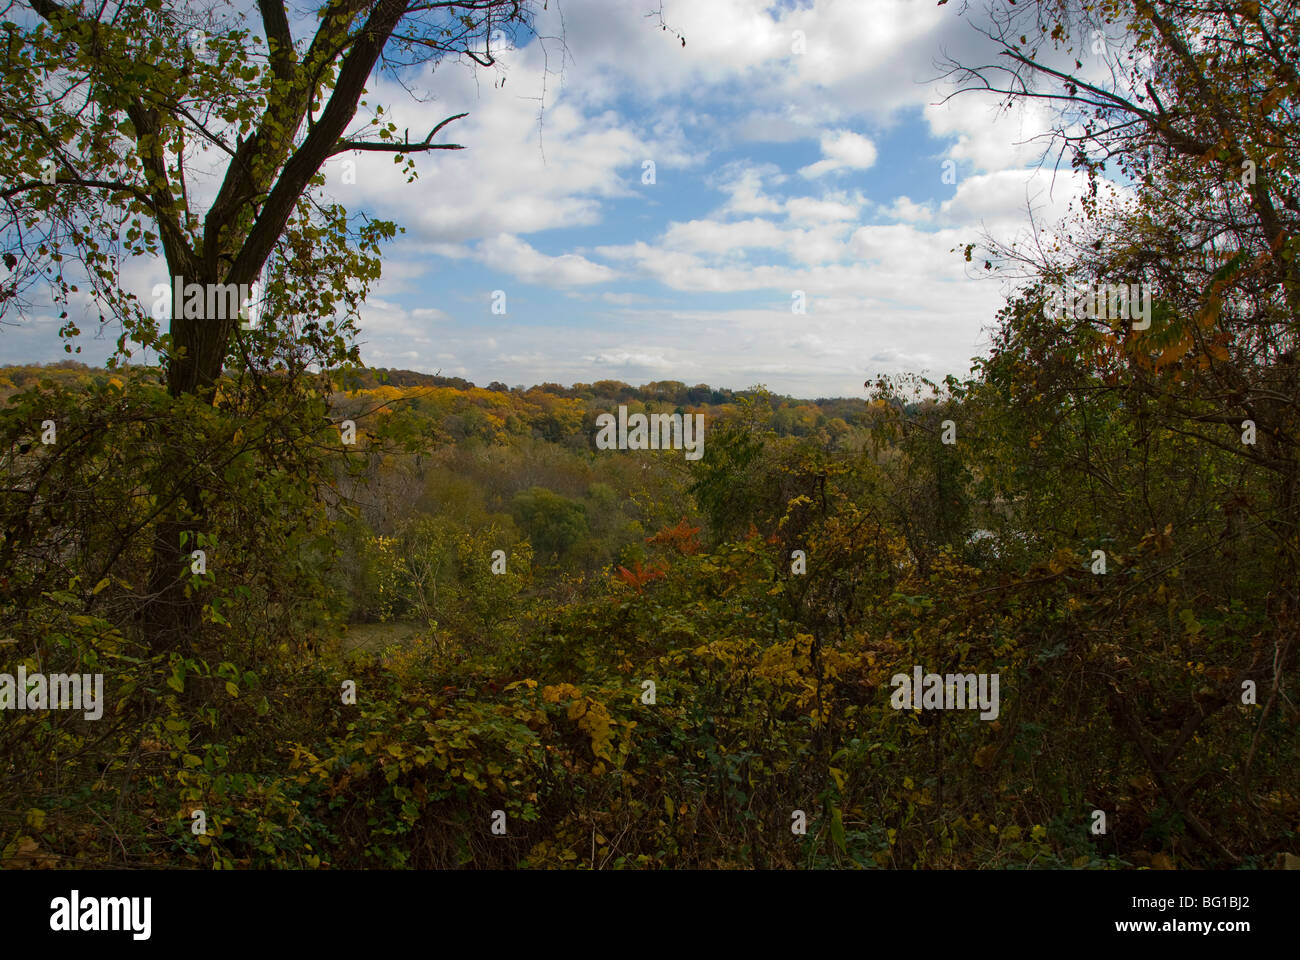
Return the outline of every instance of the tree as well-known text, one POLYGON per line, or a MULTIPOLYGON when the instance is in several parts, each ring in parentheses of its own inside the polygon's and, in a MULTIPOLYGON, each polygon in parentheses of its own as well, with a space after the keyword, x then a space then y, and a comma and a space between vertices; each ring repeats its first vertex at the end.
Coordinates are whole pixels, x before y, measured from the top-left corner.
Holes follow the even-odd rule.
POLYGON ((982 31, 997 44, 1002 63, 988 66, 950 65, 961 92, 992 91, 1009 103, 1043 99, 1061 108, 1049 139, 1090 180, 1081 222, 1025 247, 991 244, 1001 261, 1028 266, 1030 277, 1045 285, 1115 281, 1154 287, 1149 330, 1103 316, 1068 317, 1058 324, 1061 349, 1038 359, 1100 377, 1102 388, 1138 391, 1162 421, 1275 473, 1284 510, 1295 510, 1300 468, 1300 364, 1296 363, 1300 314, 1300 152, 1300 119, 1296 107, 1300 76, 1294 65, 1300 30, 1289 4, 1250 1, 1179 3, 1121 0, 1090 6, 1067 0, 1040 0, 1027 4, 994 4, 991 28, 982 31), (1130 182, 1137 199, 1127 204, 1104 203, 1097 188, 1109 162, 1130 182), (1259 443, 1241 443, 1238 436, 1246 419, 1256 425, 1259 443))
POLYGON ((1008 525, 1044 554, 1043 581, 1077 567, 1078 548, 1093 554, 1092 641, 1079 647, 1080 672, 1101 680, 1088 699, 1130 744, 1171 811, 1219 862, 1240 862, 1218 836, 1227 827, 1222 798, 1231 786, 1248 784, 1276 697, 1242 719, 1243 687, 1278 688, 1293 658, 1300 548, 1296 532, 1300 470, 1300 273, 1296 261, 1300 184, 1297 52, 1300 30, 1290 3, 1228 2, 1009 0, 993 5, 993 26, 983 32, 998 45, 1001 64, 951 67, 963 91, 993 91, 1007 103, 1040 99, 1060 107, 1048 139, 1087 179, 1080 215, 1021 246, 990 243, 994 260, 1024 268, 1030 284, 1009 301, 971 399, 981 474, 1011 514, 1008 525), (1142 319, 1107 308, 1045 310, 1057 289, 1078 283, 1147 285, 1152 292, 1142 319), (1178 634, 1213 651, 1203 681, 1187 682, 1179 660, 1137 639, 1144 632, 1159 633, 1161 608, 1179 609, 1178 634), (1127 182, 1131 197, 1108 200, 1099 190, 1108 164, 1127 182), (1241 748, 1220 758, 1212 745, 1220 733, 1241 748), (1217 801, 1218 821, 1202 807, 1202 798, 1217 801), (1094 564, 1108 553, 1110 573, 1094 564))
POLYGON ((1089 180, 1079 217, 1024 246, 989 243, 1000 269, 1017 264, 1036 285, 1030 301, 1008 313, 988 370, 1020 384, 1010 390, 1058 409, 1114 392, 1139 418, 1139 443, 1157 426, 1225 452, 1271 477, 1271 492, 1258 511, 1279 538, 1288 581, 1300 570, 1300 546, 1293 533, 1300 504, 1300 306, 1300 152, 1300 75, 1294 65, 1300 44, 1300 26, 1288 4, 1240 0, 1228 3, 1115 0, 1096 6, 1063 0, 1040 0, 1029 4, 996 4, 987 34, 998 46, 1003 63, 988 66, 950 65, 961 92, 993 91, 1007 103, 1042 99, 1060 108, 1048 138, 1089 180), (1041 309, 1053 290, 1079 283, 1148 286, 1151 314, 1141 322, 1094 309, 1044 321, 1041 309), (1098 189, 1108 163, 1130 184, 1132 200, 1107 202, 1098 189))
MULTIPOLYGON (((322 0, 311 40, 295 36, 284 0, 258 0, 259 28, 247 27, 248 14, 148 0, 95 3, 31 0, 16 22, 5 22, 8 44, 0 96, 0 143, 11 160, 0 175, 1 227, 10 276, 0 310, 28 308, 27 291, 43 280, 64 306, 84 281, 101 308, 101 321, 120 320, 119 354, 130 357, 133 342, 159 351, 170 396, 209 406, 218 403, 222 370, 232 363, 258 376, 273 372, 293 377, 314 363, 326 369, 359 359, 352 338, 357 309, 379 273, 378 243, 395 235, 395 224, 363 218, 354 223, 340 205, 321 202, 322 164, 337 154, 360 151, 392 152, 414 180, 413 153, 461 148, 438 137, 462 113, 445 118, 420 139, 401 136, 377 104, 365 122, 353 125, 370 77, 452 57, 490 67, 497 32, 527 29, 532 19, 530 0, 322 0), (186 309, 183 297, 161 318, 120 284, 130 259, 161 255, 172 283, 242 295, 263 277, 268 317, 253 331, 243 330, 234 309, 186 309), (216 156, 223 156, 224 172, 215 197, 203 212, 193 186, 216 156)), ((204 498, 191 451, 180 449, 154 497, 167 506, 155 524, 152 569, 146 590, 155 597, 150 625, 161 643, 194 627, 198 607, 179 581, 182 532, 203 524, 204 498)), ((63 333, 69 340, 81 331, 65 309, 63 333)))
POLYGON ((511 512, 519 526, 524 530, 538 553, 553 556, 565 553, 588 533, 587 515, 583 503, 572 500, 543 487, 533 487, 516 495, 511 504, 511 512))

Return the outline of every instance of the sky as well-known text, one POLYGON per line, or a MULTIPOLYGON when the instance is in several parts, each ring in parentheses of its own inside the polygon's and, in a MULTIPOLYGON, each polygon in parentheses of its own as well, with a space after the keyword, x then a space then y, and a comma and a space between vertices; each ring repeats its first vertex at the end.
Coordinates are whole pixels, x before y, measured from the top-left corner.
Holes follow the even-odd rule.
MULTIPOLYGON (((450 62, 402 78, 419 100, 391 78, 372 78, 367 97, 417 140, 445 116, 469 112, 442 134, 466 149, 417 155, 418 180, 408 184, 389 153, 336 155, 325 166, 327 196, 354 210, 394 220, 407 231, 384 248, 383 272, 361 313, 359 342, 366 364, 464 377, 481 385, 672 380, 738 389, 757 385, 797 397, 862 396, 864 380, 899 372, 963 375, 988 346, 990 330, 1010 288, 961 256, 960 248, 989 234, 1007 242, 1030 235, 1030 210, 1040 227, 1064 217, 1083 188, 1078 175, 1042 156, 1051 117, 1036 104, 1003 112, 988 95, 964 94, 942 103, 952 87, 940 77, 940 58, 987 62, 988 44, 974 29, 980 10, 926 0, 664 0, 661 16, 656 0, 549 0, 532 36, 498 37, 498 67, 474 69, 450 62)), ((52 315, 0 330, 0 363, 65 359, 52 315)), ((84 363, 108 357, 117 332, 91 323, 79 341, 84 363)), ((165 278, 158 264, 136 263, 123 279, 142 296, 165 278)))

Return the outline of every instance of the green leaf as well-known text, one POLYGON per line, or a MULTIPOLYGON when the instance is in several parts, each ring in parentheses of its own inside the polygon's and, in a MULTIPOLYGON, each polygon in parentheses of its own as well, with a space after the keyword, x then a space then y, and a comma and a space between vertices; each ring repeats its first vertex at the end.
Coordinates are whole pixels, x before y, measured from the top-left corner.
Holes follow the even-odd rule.
POLYGON ((841 809, 833 807, 830 827, 832 839, 837 847, 842 853, 846 852, 845 833, 842 818, 841 809))

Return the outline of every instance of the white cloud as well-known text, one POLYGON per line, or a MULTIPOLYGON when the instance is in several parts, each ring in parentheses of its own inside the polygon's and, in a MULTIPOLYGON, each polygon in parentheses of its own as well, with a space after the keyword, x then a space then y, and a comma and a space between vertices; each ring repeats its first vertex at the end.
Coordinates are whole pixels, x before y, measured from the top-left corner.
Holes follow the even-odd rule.
POLYGON ((618 306, 626 306, 649 303, 653 299, 642 294, 630 293, 618 293, 606 292, 600 295, 602 301, 618 306))
POLYGON ((852 169, 867 169, 875 164, 877 157, 877 149, 871 140, 850 130, 837 130, 822 134, 820 144, 823 159, 800 170, 801 175, 810 179, 819 177, 829 173, 852 169))
POLYGON ((607 352, 583 357, 583 360, 605 367, 623 367, 644 370, 648 369, 666 371, 675 369, 681 364, 676 360, 669 360, 660 353, 634 353, 623 350, 607 352))
POLYGON ((893 204, 883 209, 884 215, 891 218, 911 222, 930 222, 933 218, 933 212, 929 207, 914 203, 906 194, 896 198, 893 204))
POLYGON ((589 115, 553 89, 546 92, 546 111, 539 123, 538 103, 544 92, 542 67, 527 62, 535 57, 530 48, 504 55, 522 60, 524 67, 510 74, 519 86, 475 88, 471 78, 452 71, 441 75, 447 80, 439 103, 417 103, 401 88, 389 82, 376 83, 372 102, 384 103, 399 129, 409 128, 413 138, 453 112, 468 110, 470 115, 445 130, 446 139, 465 145, 465 150, 428 153, 415 157, 420 179, 409 185, 389 155, 379 153, 341 154, 326 164, 328 192, 351 209, 365 207, 398 220, 417 241, 455 246, 505 233, 521 235, 554 228, 596 225, 602 218, 602 202, 640 190, 641 160, 652 157, 661 168, 698 163, 703 157, 690 155, 681 134, 668 125, 656 134, 637 131, 630 122, 611 111, 589 115), (355 183, 343 183, 344 162, 355 162, 355 183))
POLYGON ((844 198, 838 199, 799 197, 794 197, 786 200, 785 209, 790 220, 802 222, 828 222, 857 219, 860 203, 850 201, 844 198))
POLYGON ((725 128, 724 135, 738 142, 775 143, 784 143, 814 138, 816 131, 810 118, 800 112, 792 103, 778 111, 763 109, 752 110, 725 128))
POLYGON ((833 298, 898 300, 903 303, 946 297, 960 311, 968 284, 961 259, 949 252, 966 236, 966 230, 921 231, 907 224, 869 225, 850 230, 851 224, 836 224, 805 231, 791 230, 783 233, 791 265, 755 264, 734 258, 723 259, 706 252, 674 250, 646 242, 597 248, 600 255, 626 264, 629 271, 638 272, 672 290, 683 292, 716 292, 773 291, 778 298, 788 298, 791 290, 805 290, 810 298, 833 298))
POLYGON ((859 293, 832 297, 810 281, 808 314, 792 315, 788 290, 774 291, 769 306, 732 309, 697 307, 625 310, 609 315, 599 327, 575 323, 519 325, 500 317, 440 330, 436 346, 383 343, 384 355, 363 347, 368 362, 398 363, 391 357, 414 350, 420 353, 419 365, 485 383, 589 382, 605 377, 640 383, 666 378, 740 388, 761 382, 778 391, 800 396, 862 396, 861 382, 880 373, 927 370, 965 372, 982 346, 981 326, 999 303, 997 285, 961 279, 961 269, 945 264, 925 297, 917 297, 907 278, 897 283, 865 267, 841 271, 842 279, 852 279, 859 293))
POLYGON ((714 220, 694 220, 684 223, 671 223, 661 242, 666 247, 673 250, 711 254, 718 256, 751 248, 783 248, 787 242, 787 236, 772 222, 758 218, 743 221, 721 222, 714 220))
POLYGON ((575 254, 552 256, 544 254, 516 236, 504 233, 479 243, 475 253, 476 258, 491 268, 507 273, 519 280, 555 287, 586 285, 606 282, 619 276, 614 270, 575 254))
POLYGON ((723 171, 716 185, 729 196, 722 208, 723 213, 746 214, 779 213, 783 208, 782 202, 765 193, 764 181, 776 186, 786 179, 773 164, 750 165, 746 164, 729 164, 723 171))
POLYGON ((1052 115, 1045 105, 1036 101, 1021 101, 1008 110, 990 99, 964 94, 944 102, 927 104, 923 111, 932 135, 938 138, 955 140, 946 156, 979 172, 989 172, 1034 164, 1042 158, 1048 143, 1043 137, 1052 127, 1052 115))
POLYGON ((1054 174, 1051 169, 1012 169, 969 177, 959 182, 955 195, 940 205, 939 214, 949 222, 960 224, 979 224, 1005 232, 1029 227, 1030 210, 1041 225, 1054 224, 1067 215, 1071 202, 1081 194, 1086 184, 1086 175, 1076 171, 1064 171, 1054 174))

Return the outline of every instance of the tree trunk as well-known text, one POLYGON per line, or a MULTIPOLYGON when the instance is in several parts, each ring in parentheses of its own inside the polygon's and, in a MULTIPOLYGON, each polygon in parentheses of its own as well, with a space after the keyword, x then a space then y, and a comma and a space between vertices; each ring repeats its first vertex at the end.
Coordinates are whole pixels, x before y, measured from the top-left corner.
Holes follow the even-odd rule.
MULTIPOLYGON (((203 599, 194 589, 186 596, 195 533, 205 532, 205 515, 201 485, 194 480, 196 462, 206 451, 186 449, 183 444, 164 442, 161 453, 164 463, 157 476, 153 493, 159 503, 166 503, 154 527, 151 565, 146 588, 149 596, 142 617, 146 641, 154 652, 165 652, 189 644, 200 629, 203 599), (185 547, 180 540, 185 531, 192 532, 185 547)), ((187 319, 181 316, 182 303, 174 302, 171 329, 175 354, 167 363, 167 384, 170 395, 177 398, 189 393, 208 405, 214 404, 229 332, 238 319, 187 319)), ((184 283, 197 282, 205 289, 210 277, 184 277, 184 283)))
POLYGON ((192 526, 169 516, 157 522, 154 533, 153 556, 147 589, 150 597, 144 609, 144 627, 146 639, 153 652, 160 653, 179 648, 195 635, 201 624, 202 600, 197 594, 185 595, 185 583, 190 561, 189 551, 181 548, 181 534, 192 526))

